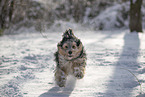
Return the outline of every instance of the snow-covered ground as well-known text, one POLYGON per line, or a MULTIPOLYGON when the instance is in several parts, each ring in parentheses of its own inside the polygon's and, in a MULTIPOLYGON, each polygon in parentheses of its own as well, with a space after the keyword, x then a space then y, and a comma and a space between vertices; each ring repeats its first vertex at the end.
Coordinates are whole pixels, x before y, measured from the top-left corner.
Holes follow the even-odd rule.
POLYGON ((16 35, 5 35, 0 37, 0 96, 3 97, 64 97, 134 97, 136 96, 141 97, 145 97, 145 34, 127 33, 130 31, 101 31, 103 32, 95 31, 79 31, 74 29, 75 35, 79 37, 82 41, 85 47, 87 54, 87 64, 85 77, 81 80, 77 80, 70 76, 67 82, 67 86, 64 88, 60 88, 55 85, 54 80, 54 74, 55 64, 53 55, 56 50, 56 45, 61 39, 62 32, 52 32, 44 33, 47 35, 47 39, 43 37, 40 33, 24 33, 16 35), (139 81, 141 85, 140 88, 139 81))

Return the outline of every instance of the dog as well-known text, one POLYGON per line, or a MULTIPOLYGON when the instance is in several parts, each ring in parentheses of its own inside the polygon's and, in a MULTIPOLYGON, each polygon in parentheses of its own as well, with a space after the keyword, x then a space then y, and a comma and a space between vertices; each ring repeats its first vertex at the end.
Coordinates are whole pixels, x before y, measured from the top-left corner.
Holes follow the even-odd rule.
POLYGON ((82 79, 84 77, 86 64, 86 59, 87 61, 85 50, 83 45, 80 39, 77 38, 73 33, 72 29, 69 29, 64 32, 62 40, 57 44, 57 52, 54 54, 56 63, 57 64, 55 72, 55 78, 56 84, 60 87, 65 87, 66 82, 67 78, 68 75, 72 75, 78 79, 82 79))

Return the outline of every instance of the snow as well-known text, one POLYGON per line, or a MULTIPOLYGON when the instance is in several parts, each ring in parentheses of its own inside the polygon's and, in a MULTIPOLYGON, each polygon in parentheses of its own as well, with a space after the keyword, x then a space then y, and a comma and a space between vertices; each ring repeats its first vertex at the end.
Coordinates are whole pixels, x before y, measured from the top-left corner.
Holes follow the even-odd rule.
POLYGON ((15 97, 13 96, 21 97, 80 97, 136 97, 134 96, 141 97, 145 97, 145 62, 145 34, 130 33, 126 30, 102 31, 93 31, 83 30, 83 31, 73 28, 75 35, 79 37, 83 43, 85 47, 87 54, 87 64, 85 76, 83 79, 78 80, 71 76, 68 77, 67 84, 65 88, 60 88, 55 85, 54 78, 54 72, 56 64, 55 64, 53 55, 56 50, 56 45, 61 39, 62 32, 54 32, 50 30, 44 33, 48 38, 43 38, 40 33, 23 33, 15 35, 5 35, 0 37, 0 45, 1 43, 0 52, 0 97, 15 97), (129 71, 131 71, 135 76, 133 76, 129 71), (139 82, 138 82, 135 77, 136 76, 138 78, 139 82), (141 89, 139 83, 140 81, 141 85, 141 89), (142 92, 142 94, 139 93, 142 92))

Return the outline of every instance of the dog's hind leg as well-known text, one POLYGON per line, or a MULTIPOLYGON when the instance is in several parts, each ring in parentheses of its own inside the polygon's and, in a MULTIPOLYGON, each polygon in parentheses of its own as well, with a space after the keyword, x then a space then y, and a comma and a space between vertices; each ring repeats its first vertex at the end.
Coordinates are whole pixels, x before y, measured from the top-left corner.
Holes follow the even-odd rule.
POLYGON ((55 73, 55 78, 56 84, 60 87, 65 87, 66 79, 67 76, 66 75, 64 71, 63 71, 59 68, 58 67, 55 73))

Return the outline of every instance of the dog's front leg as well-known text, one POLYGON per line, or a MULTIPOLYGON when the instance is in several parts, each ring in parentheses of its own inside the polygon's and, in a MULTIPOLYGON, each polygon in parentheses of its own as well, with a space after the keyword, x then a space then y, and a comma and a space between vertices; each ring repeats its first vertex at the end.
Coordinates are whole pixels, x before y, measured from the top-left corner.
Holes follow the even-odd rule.
POLYGON ((58 67, 55 73, 55 78, 56 84, 60 87, 65 87, 66 79, 66 75, 64 71, 59 68, 58 67))
POLYGON ((85 67, 83 66, 75 66, 74 69, 73 73, 76 78, 81 79, 84 77, 85 69, 85 67))

